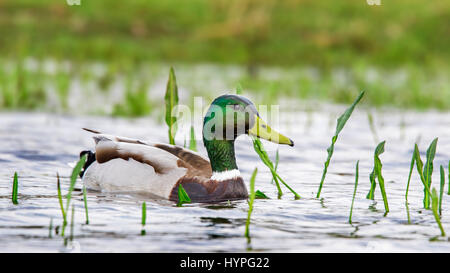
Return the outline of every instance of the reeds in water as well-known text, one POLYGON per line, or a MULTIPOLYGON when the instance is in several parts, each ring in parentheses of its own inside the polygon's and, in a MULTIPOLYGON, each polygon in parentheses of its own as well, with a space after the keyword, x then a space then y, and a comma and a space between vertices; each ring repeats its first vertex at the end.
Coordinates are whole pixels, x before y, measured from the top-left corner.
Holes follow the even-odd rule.
POLYGON ((431 196, 431 192, 430 188, 431 184, 432 164, 432 158, 434 158, 435 150, 435 146, 437 142, 437 137, 431 144, 427 152, 427 162, 428 168, 425 170, 430 173, 426 177, 424 174, 424 167, 423 162, 421 159, 420 152, 417 144, 415 144, 414 149, 413 156, 411 161, 410 172, 408 179, 407 187, 405 195, 406 201, 408 198, 408 194, 410 181, 413 167, 414 167, 414 161, 421 181, 424 187, 424 198, 423 202, 424 208, 429 209, 429 206, 427 207, 428 202, 425 200, 429 200, 429 196, 431 196), (433 147, 434 144, 434 149, 433 147))
POLYGON ((433 188, 432 191, 431 198, 432 204, 432 208, 433 214, 440 230, 441 232, 441 236, 446 236, 445 231, 440 220, 440 217, 438 211, 439 197, 438 197, 436 189, 433 188))
POLYGON ((66 196, 66 208, 64 208, 61 191, 60 178, 58 172, 57 175, 57 184, 58 198, 63 218, 63 224, 62 229, 61 236, 65 236, 64 235, 65 228, 67 224, 67 212, 69 208, 72 195, 72 192, 75 186, 78 177, 85 163, 87 158, 84 154, 80 159, 75 166, 72 171, 70 184, 68 192, 66 196))
POLYGON ((278 190, 278 198, 282 197, 282 193, 281 188, 279 184, 279 181, 291 191, 294 195, 296 200, 302 198, 281 178, 275 170, 273 164, 263 146, 261 142, 257 137, 252 137, 253 141, 254 149, 257 153, 262 161, 270 170, 278 190))
POLYGON ((445 172, 443 167, 441 164, 440 169, 440 187, 439 204, 439 215, 442 215, 442 203, 444 190, 445 182, 445 172))
MULTIPOLYGON (((424 167, 423 174, 428 187, 429 188, 431 188, 432 179, 433 167, 433 161, 435 157, 438 138, 435 138, 432 142, 427 150, 426 157, 427 155, 427 160, 424 167)), ((429 209, 430 207, 430 195, 426 189, 424 189, 424 198, 423 202, 424 204, 424 208, 429 209)))
POLYGON ((146 202, 143 202, 142 205, 142 212, 141 223, 142 227, 141 231, 141 235, 145 235, 146 233, 145 229, 146 221, 146 202))
POLYGON ((175 146, 175 137, 177 129, 177 117, 172 115, 173 110, 178 103, 178 91, 174 69, 171 67, 170 69, 168 82, 167 83, 165 97, 165 121, 169 128, 168 131, 169 143, 175 146))
POLYGON ((349 223, 352 224, 352 214, 354 202, 355 197, 357 189, 358 182, 359 176, 359 159, 356 164, 355 170, 356 168, 355 175, 355 182, 353 195, 352 200, 350 211, 349 218, 349 223))
POLYGON ((328 155, 326 160, 324 164, 324 167, 322 176, 316 198, 320 198, 320 196, 323 185, 326 175, 328 167, 330 163, 331 158, 333 154, 335 144, 338 138, 339 133, 341 132, 352 113, 355 107, 362 98, 364 94, 364 90, 363 92, 361 92, 357 98, 353 103, 338 119, 335 133, 332 139, 330 147, 327 149, 328 155))
POLYGON ((380 143, 379 143, 376 148, 374 154, 374 167, 372 173, 370 174, 371 186, 370 190, 367 196, 365 197, 368 199, 374 200, 374 193, 376 186, 376 180, 378 180, 378 183, 381 191, 385 209, 385 213, 389 213, 389 208, 388 201, 386 193, 384 179, 382 175, 382 165, 381 161, 379 157, 383 152, 384 154, 385 141, 384 141, 380 143))
POLYGON ((14 174, 13 182, 12 195, 12 202, 14 205, 18 205, 18 176, 16 171, 14 174))

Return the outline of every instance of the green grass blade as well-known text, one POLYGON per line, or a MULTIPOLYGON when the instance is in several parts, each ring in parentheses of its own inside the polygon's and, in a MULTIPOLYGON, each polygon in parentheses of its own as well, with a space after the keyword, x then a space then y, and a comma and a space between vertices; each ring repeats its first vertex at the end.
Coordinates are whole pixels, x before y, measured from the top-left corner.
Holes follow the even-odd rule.
POLYGON ((439 205, 439 215, 442 215, 442 202, 444 190, 445 182, 445 172, 443 167, 441 164, 440 169, 440 188, 439 205))
POLYGON ((169 139, 169 143, 175 145, 175 137, 177 129, 176 123, 177 119, 176 117, 172 116, 172 112, 175 107, 178 103, 178 91, 174 69, 171 67, 170 69, 168 82, 167 83, 165 97, 165 110, 166 108, 165 121, 169 128, 168 133, 169 139))
POLYGON ((431 191, 427 184, 423 174, 423 163, 421 159, 419 150, 417 144, 415 144, 414 152, 414 156, 416 164, 416 167, 420 177, 420 179, 426 190, 431 197, 431 191))
POLYGON ((70 232, 70 241, 73 241, 74 233, 74 217, 75 211, 73 203, 72 205, 72 213, 71 217, 70 232))
POLYGON ((425 185, 426 183, 425 179, 423 175, 423 162, 421 159, 420 152, 417 144, 415 144, 414 151, 414 153, 413 153, 416 164, 416 167, 420 178, 423 184, 425 185))
POLYGON ((197 145, 195 135, 194 127, 195 126, 191 125, 190 134, 190 140, 189 149, 195 151, 197 151, 197 145))
POLYGON ((408 177, 406 190, 405 195, 405 199, 407 203, 408 201, 408 197, 410 182, 414 166, 415 160, 414 152, 413 152, 411 160, 410 169, 408 177))
POLYGON ((254 150, 255 150, 263 162, 270 170, 277 186, 278 192, 278 196, 279 198, 282 194, 280 186, 278 182, 280 181, 283 185, 287 187, 294 195, 296 200, 300 199, 301 197, 283 180, 275 170, 273 164, 259 139, 255 137, 253 137, 254 150))
POLYGON ((411 224, 411 221, 408 202, 409 201, 405 201, 405 205, 407 213, 408 224, 411 224))
MULTIPOLYGON (((427 155, 427 160, 425 164, 423 172, 425 180, 428 186, 428 188, 431 188, 432 179, 433 167, 433 161, 435 157, 438 138, 435 138, 432 142, 427 150, 426 157, 427 155)), ((423 201, 424 205, 424 208, 429 209, 430 205, 430 194, 426 191, 428 190, 424 189, 424 197, 423 201)))
POLYGON ((352 222, 352 214, 354 203, 356 193, 357 189, 358 182, 359 176, 359 159, 356 164, 355 182, 353 195, 352 200, 350 211, 349 220, 350 225, 352 222))
POLYGON ((334 151, 334 146, 338 138, 339 133, 341 132, 352 113, 355 107, 362 98, 364 94, 364 91, 362 91, 357 98, 349 108, 338 118, 337 123, 335 134, 332 138, 332 140, 331 144, 327 150, 328 154, 327 158, 324 164, 324 167, 322 176, 317 194, 316 198, 319 198, 323 185, 326 175, 328 167, 330 163, 331 158, 334 151))
POLYGON ((414 152, 413 152, 411 160, 410 169, 408 177, 407 185, 405 195, 405 204, 407 213, 408 223, 409 224, 411 224, 411 221, 409 209, 408 198, 410 182, 414 166, 415 160, 415 156, 414 152))
MULTIPOLYGON (((277 148, 275 160, 275 164, 274 168, 275 172, 277 172, 279 161, 279 149, 277 148)), ((272 176, 271 184, 273 184, 274 180, 272 176)))
POLYGON ((68 210, 72 195, 73 190, 75 186, 77 179, 86 161, 86 155, 83 155, 79 160, 75 166, 72 171, 70 185, 68 192, 66 196, 66 209, 68 210))
POLYGON ((250 181, 250 190, 249 203, 248 201, 249 206, 247 219, 246 221, 245 236, 247 239, 247 243, 251 243, 249 242, 251 241, 249 228, 251 215, 253 210, 253 204, 255 197, 255 180, 257 172, 258 171, 257 168, 255 168, 252 174, 250 181))
POLYGON ((433 214, 441 232, 441 236, 446 236, 444 229, 440 220, 440 217, 438 213, 438 202, 439 202, 437 193, 435 187, 434 189, 433 187, 431 196, 432 202, 432 208, 433 214))
POLYGON ((448 167, 448 190, 447 194, 450 195, 450 162, 449 160, 448 167))
POLYGON ((384 179, 382 175, 382 164, 379 155, 383 153, 384 151, 385 141, 382 141, 377 147, 375 151, 375 166, 376 174, 382 195, 385 209, 385 213, 388 213, 389 211, 388 201, 386 193, 384 179))
POLYGON ((60 180, 59 173, 57 173, 57 188, 58 198, 63 219, 63 225, 64 227, 67 223, 67 219, 65 209, 64 209, 62 197, 61 190, 60 180))
POLYGON ((294 191, 279 175, 279 174, 274 171, 273 170, 273 174, 275 174, 275 175, 280 182, 294 194, 295 200, 297 200, 301 198, 301 196, 294 191))
POLYGON ((258 190, 257 190, 255 194, 255 198, 258 199, 271 199, 265 195, 262 191, 258 190))
POLYGON ((87 193, 86 188, 83 184, 83 197, 85 210, 86 224, 89 224, 88 206, 87 203, 87 193))
POLYGON ((145 229, 146 221, 146 202, 143 202, 142 205, 142 212, 141 223, 142 227, 141 231, 141 235, 145 235, 146 233, 145 229))
POLYGON ((284 194, 283 193, 279 184, 278 178, 276 177, 272 162, 268 156, 267 153, 264 148, 263 145, 259 139, 255 137, 252 138, 253 142, 254 149, 259 156, 263 163, 271 170, 272 178, 275 182, 275 184, 277 188, 278 194, 278 198, 282 198, 280 197, 284 194))
POLYGON ((178 191, 178 201, 177 206, 180 207, 184 204, 187 203, 191 203, 191 200, 187 193, 181 184, 179 184, 178 191))
POLYGON ((336 137, 341 131, 344 127, 346 123, 350 117, 356 106, 362 98, 363 97, 365 92, 363 91, 362 91, 357 98, 353 103, 344 113, 344 114, 339 117, 337 121, 336 134, 335 132, 336 137))
POLYGON ((366 194, 366 199, 374 200, 374 195, 376 187, 375 174, 375 165, 372 171, 369 176, 369 179, 371 183, 371 186, 369 191, 367 195, 366 194))
POLYGON ((12 202, 14 205, 18 205, 18 176, 16 171, 14 174, 13 182, 12 197, 12 202))

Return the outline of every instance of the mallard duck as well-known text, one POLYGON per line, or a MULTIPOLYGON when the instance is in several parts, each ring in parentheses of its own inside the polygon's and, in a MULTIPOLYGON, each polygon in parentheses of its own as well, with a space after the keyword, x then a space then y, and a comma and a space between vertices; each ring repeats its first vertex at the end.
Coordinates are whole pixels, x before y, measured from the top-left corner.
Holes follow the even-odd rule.
POLYGON ((223 95, 216 98, 210 106, 203 122, 203 142, 208 154, 209 160, 197 153, 179 146, 145 141, 105 134, 92 130, 84 129, 94 133, 95 147, 95 152, 87 151, 81 152, 80 156, 87 155, 87 161, 81 173, 82 180, 87 188, 109 192, 127 192, 144 193, 154 197, 178 202, 178 188, 181 184, 193 202, 217 202, 231 200, 246 199, 248 195, 247 190, 236 163, 234 143, 236 138, 243 134, 254 136, 281 144, 294 145, 293 141, 270 128, 260 117, 253 103, 245 97, 237 95, 223 95))

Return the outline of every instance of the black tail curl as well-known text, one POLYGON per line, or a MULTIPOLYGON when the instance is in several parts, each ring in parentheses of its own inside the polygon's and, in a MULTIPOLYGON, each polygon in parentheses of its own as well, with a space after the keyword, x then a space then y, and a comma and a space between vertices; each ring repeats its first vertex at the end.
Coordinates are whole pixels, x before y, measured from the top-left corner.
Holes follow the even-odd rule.
POLYGON ((84 151, 83 150, 80 154, 80 159, 83 155, 87 154, 87 159, 80 173, 80 178, 83 178, 84 174, 87 169, 96 159, 95 153, 92 152, 88 150, 84 151))

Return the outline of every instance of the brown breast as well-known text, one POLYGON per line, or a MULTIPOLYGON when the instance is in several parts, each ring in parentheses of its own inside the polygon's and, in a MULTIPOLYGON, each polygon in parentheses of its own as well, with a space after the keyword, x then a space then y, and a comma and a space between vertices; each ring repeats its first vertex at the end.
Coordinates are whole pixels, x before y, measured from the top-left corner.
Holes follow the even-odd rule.
POLYGON ((245 185, 241 177, 223 181, 219 181, 207 179, 200 177, 183 177, 173 188, 169 197, 169 200, 178 202, 178 190, 179 184, 181 184, 191 199, 192 202, 207 203, 221 202, 229 200, 236 200, 245 199, 249 196, 245 185))

